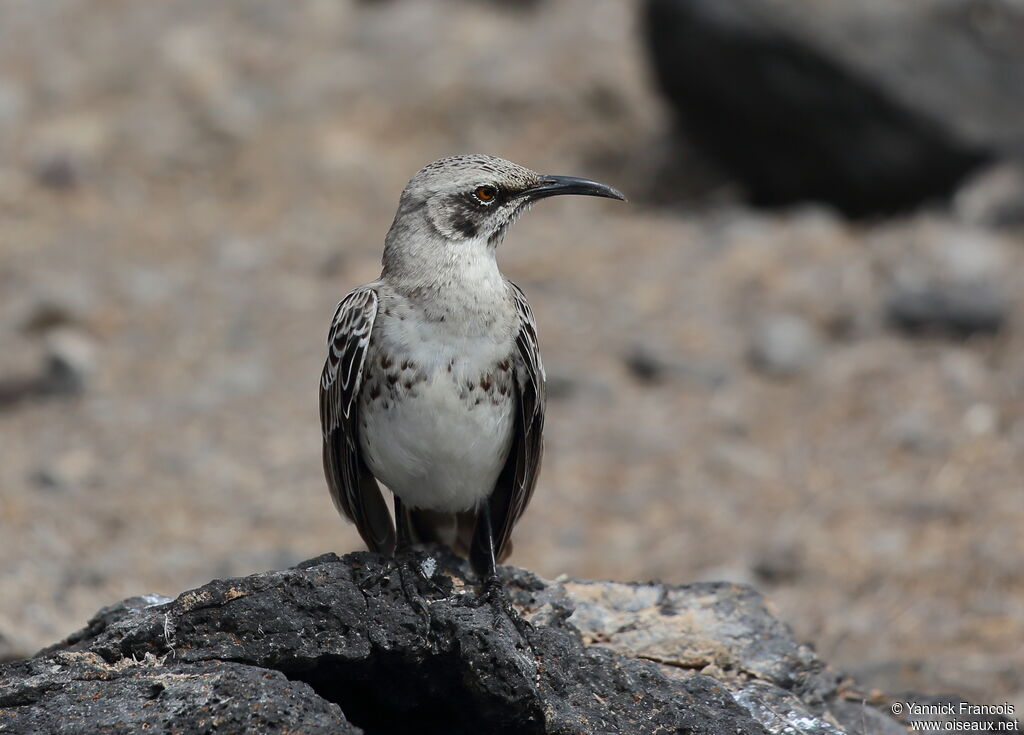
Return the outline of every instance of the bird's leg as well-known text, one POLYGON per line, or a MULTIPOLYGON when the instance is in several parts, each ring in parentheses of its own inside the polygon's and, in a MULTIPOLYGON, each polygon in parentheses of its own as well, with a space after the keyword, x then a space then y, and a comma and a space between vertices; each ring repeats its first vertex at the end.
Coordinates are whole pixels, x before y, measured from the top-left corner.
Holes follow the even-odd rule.
POLYGON ((499 627, 501 614, 505 616, 516 628, 527 644, 532 646, 528 635, 531 625, 515 610, 504 584, 498 575, 494 542, 494 537, 489 504, 485 501, 481 506, 477 521, 478 532, 483 531, 486 547, 484 553, 476 555, 472 559, 474 567, 482 582, 483 592, 480 598, 480 604, 490 604, 494 612, 494 628, 499 627))
POLYGON ((397 533, 397 539, 395 552, 397 556, 409 554, 412 550, 413 542, 412 544, 411 532, 401 499, 396 494, 394 497, 394 507, 395 521, 397 533))
POLYGON ((415 576, 426 579, 413 548, 412 534, 407 515, 404 511, 402 502, 396 494, 394 500, 394 509, 397 534, 397 540, 395 553, 397 570, 402 588, 408 603, 427 615, 427 605, 415 581, 415 576))

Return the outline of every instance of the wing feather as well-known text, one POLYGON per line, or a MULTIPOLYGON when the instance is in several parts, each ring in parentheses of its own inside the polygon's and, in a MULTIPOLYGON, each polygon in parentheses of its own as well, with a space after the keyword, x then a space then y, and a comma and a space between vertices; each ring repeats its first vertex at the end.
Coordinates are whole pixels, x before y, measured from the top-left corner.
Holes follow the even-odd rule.
MULTIPOLYGON (((489 501, 494 538, 495 557, 500 560, 506 556, 513 528, 524 512, 533 494, 539 474, 543 452, 543 430, 546 400, 546 378, 541 358, 535 318, 522 289, 508 281, 519 320, 519 329, 516 336, 516 376, 515 385, 517 404, 513 439, 508 458, 489 501)), ((481 545, 484 540, 474 538, 475 556, 482 559, 486 551, 481 545)))
POLYGON ((365 358, 378 308, 378 296, 373 286, 363 286, 350 293, 338 304, 327 339, 328 353, 321 377, 320 394, 320 414, 323 433, 323 462, 326 479, 336 508, 356 525, 363 539, 371 550, 390 553, 395 545, 395 530, 378 484, 363 459, 359 438, 359 392, 362 386, 365 358))

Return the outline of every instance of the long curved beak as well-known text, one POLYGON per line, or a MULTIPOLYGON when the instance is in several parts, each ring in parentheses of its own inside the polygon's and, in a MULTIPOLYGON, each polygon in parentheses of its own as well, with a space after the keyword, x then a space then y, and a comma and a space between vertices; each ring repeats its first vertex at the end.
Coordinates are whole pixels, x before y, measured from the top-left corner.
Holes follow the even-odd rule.
POLYGON ((626 201, 626 197, 615 188, 602 183, 578 177, 545 175, 539 184, 523 191, 521 195, 535 201, 547 197, 561 195, 578 195, 602 197, 626 201))

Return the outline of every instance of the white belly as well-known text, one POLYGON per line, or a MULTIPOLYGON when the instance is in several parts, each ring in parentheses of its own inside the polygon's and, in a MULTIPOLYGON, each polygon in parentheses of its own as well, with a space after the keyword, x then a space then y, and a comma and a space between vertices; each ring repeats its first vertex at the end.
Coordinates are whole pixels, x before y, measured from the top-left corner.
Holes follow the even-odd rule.
POLYGON ((467 395, 464 385, 444 367, 408 389, 399 381, 395 391, 363 404, 360 439, 365 459, 372 473, 408 506, 448 512, 470 510, 491 493, 507 457, 512 436, 514 399, 512 392, 502 395, 492 390, 488 396, 478 387, 467 395))
POLYGON ((374 475, 410 507, 449 512, 471 510, 491 494, 509 452, 514 421, 516 369, 513 360, 518 319, 514 310, 508 307, 508 291, 491 258, 489 264, 498 285, 480 280, 434 293, 427 302, 416 303, 382 289, 380 305, 370 340, 360 397, 360 441, 366 463, 374 475), (424 303, 429 303, 432 313, 426 314, 424 303))

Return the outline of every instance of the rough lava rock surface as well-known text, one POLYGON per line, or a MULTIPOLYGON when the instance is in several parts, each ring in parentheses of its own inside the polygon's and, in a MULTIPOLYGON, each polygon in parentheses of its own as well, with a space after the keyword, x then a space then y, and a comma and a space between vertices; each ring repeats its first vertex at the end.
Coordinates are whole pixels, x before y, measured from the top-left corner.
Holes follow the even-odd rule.
POLYGON ((100 611, 85 628, 33 657, 0 666, 0 733, 142 732, 387 733, 636 733, 679 732, 717 734, 905 732, 905 726, 886 715, 887 697, 862 694, 823 664, 768 612, 759 594, 749 587, 714 582, 681 586, 543 580, 513 567, 504 569, 512 600, 531 625, 522 626, 479 598, 462 562, 440 551, 403 564, 369 553, 319 557, 288 570, 212 582, 172 600, 153 596, 133 598, 100 611))

